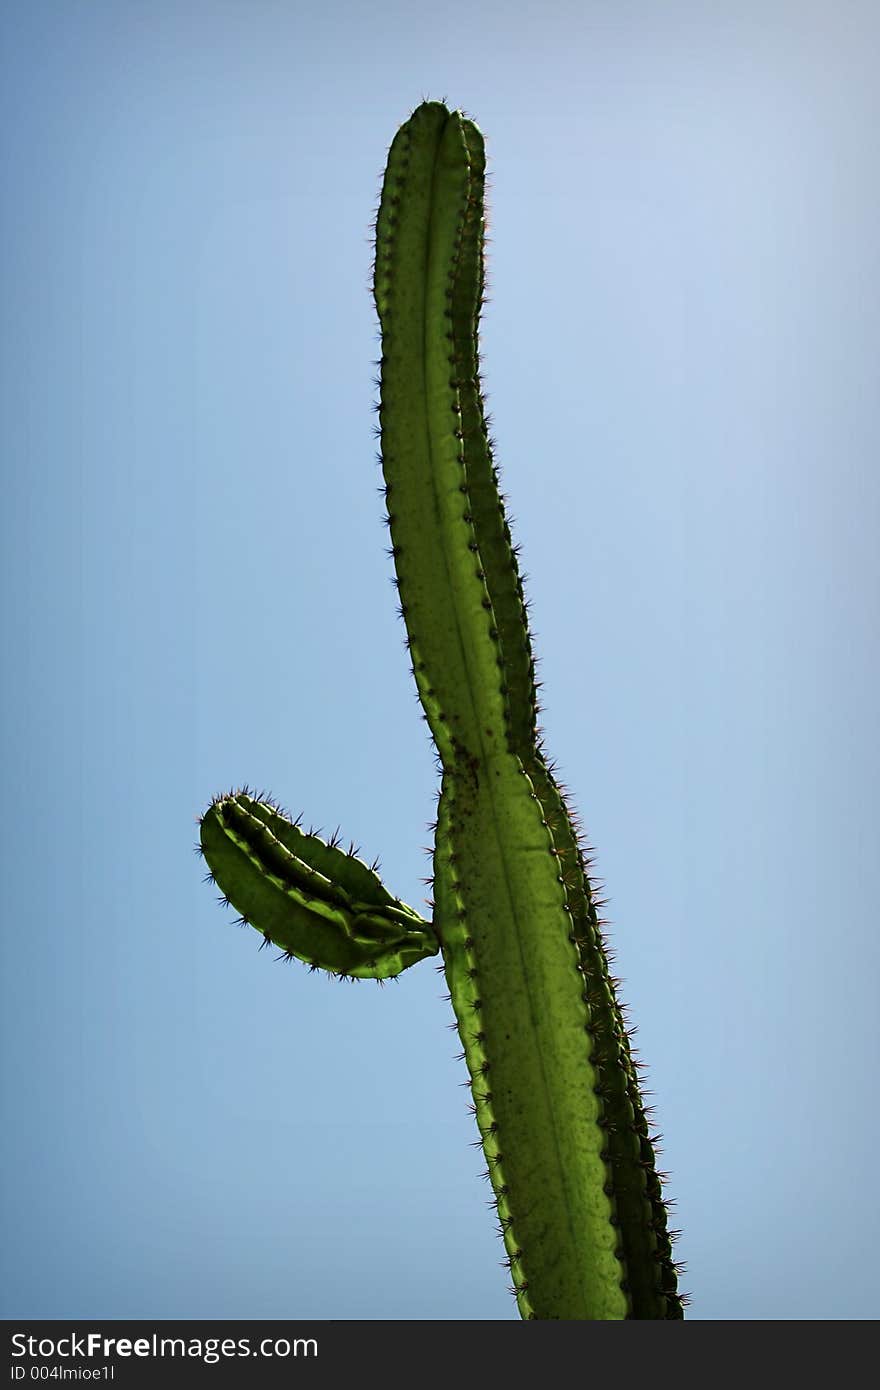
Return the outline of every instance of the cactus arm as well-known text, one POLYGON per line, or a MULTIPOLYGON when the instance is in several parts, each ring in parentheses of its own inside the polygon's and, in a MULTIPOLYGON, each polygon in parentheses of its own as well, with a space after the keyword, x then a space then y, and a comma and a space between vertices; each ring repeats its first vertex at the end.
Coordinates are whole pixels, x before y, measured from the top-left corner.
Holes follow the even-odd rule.
POLYGON ((394 977, 417 961, 436 954, 439 948, 432 926, 407 905, 393 898, 372 870, 354 855, 301 830, 273 806, 241 792, 216 798, 200 821, 200 849, 209 865, 209 876, 240 914, 242 922, 253 926, 285 953, 336 975, 380 980, 394 977))
POLYGON ((680 1317, 665 1231, 665 1215, 632 1059, 607 964, 584 861, 571 818, 538 746, 533 665, 522 588, 496 482, 479 390, 477 324, 482 287, 483 141, 475 125, 437 103, 424 103, 397 134, 389 156, 377 223, 375 295, 382 331, 381 396, 382 457, 396 570, 414 675, 444 771, 435 852, 435 923, 470 1074, 476 1114, 521 1312, 526 1317, 580 1319, 680 1317))
POLYGON ((485 150, 483 137, 471 121, 461 121, 470 165, 474 207, 462 227, 452 305, 454 320, 455 377, 461 412, 461 430, 466 452, 467 496, 473 523, 480 575, 485 584, 498 636, 498 653, 502 666, 502 690, 506 705, 508 743, 525 759, 531 757, 536 745, 537 703, 534 666, 523 587, 518 570, 517 558, 498 485, 481 391, 477 328, 484 287, 484 225, 482 192, 485 174, 485 150))

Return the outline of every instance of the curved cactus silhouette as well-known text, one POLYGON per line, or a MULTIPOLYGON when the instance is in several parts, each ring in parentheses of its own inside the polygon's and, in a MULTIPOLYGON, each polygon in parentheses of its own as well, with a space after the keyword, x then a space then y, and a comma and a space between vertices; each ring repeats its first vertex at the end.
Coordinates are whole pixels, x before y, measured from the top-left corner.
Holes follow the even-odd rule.
POLYGON ((473 121, 439 103, 426 101, 403 124, 390 147, 376 226, 374 292, 382 333, 379 417, 388 524, 413 673, 442 767, 433 864, 433 918, 430 923, 394 897, 356 856, 303 831, 266 798, 235 791, 215 799, 201 821, 201 847, 213 879, 246 921, 290 955, 335 974, 383 980, 440 951, 471 1080, 473 1103, 520 1315, 540 1319, 676 1319, 683 1316, 661 1183, 623 1015, 609 969, 584 845, 538 739, 534 668, 521 579, 497 483, 480 390, 477 334, 484 275, 484 141, 473 121))

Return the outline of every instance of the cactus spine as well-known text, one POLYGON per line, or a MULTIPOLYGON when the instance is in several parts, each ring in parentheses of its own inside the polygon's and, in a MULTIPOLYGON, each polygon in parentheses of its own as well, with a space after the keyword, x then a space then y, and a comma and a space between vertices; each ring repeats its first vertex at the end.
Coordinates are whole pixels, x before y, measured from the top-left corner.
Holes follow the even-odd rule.
POLYGON ((201 849, 225 895, 263 935, 314 966, 360 977, 385 978, 440 950, 470 1075, 474 1108, 520 1313, 525 1318, 580 1320, 681 1318, 682 1308, 651 1137, 577 829, 539 743, 533 659, 520 577, 497 483, 480 392, 477 332, 483 289, 485 143, 472 121, 428 101, 399 130, 390 148, 376 226, 374 293, 382 334, 380 401, 381 454, 393 555, 414 677, 442 767, 434 856, 434 910, 431 924, 389 894, 366 864, 302 832, 265 799, 235 792, 214 801, 202 821, 201 849))

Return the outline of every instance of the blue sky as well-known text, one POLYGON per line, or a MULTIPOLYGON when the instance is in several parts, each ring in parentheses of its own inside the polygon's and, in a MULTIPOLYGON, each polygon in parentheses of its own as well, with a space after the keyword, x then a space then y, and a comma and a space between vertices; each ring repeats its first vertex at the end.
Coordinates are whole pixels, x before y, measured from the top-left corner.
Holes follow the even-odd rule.
POLYGON ((2 1044, 4 1135, 3 1317, 514 1319, 441 979, 425 964, 390 987, 340 985, 262 953, 202 883, 194 820, 216 790, 246 781, 363 847, 396 893, 421 906, 436 772, 406 666, 376 485, 370 232, 387 145, 424 96, 467 110, 487 135, 491 184, 490 296, 481 341, 499 462, 528 581, 543 682, 545 737, 596 849, 613 943, 658 1115, 694 1319, 867 1319, 878 1315, 877 1058, 878 514, 877 13, 861 3, 448 3, 272 3, 268 0, 12 0, 3 7, 2 510, 4 881, 2 1044))

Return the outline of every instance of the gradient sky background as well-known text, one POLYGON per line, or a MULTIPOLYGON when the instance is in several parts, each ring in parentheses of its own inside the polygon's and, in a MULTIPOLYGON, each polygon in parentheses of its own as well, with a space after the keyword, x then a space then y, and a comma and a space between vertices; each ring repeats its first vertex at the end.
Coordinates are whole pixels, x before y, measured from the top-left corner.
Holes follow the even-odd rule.
POLYGON ((388 988, 342 985, 274 960, 202 884, 195 818, 215 791, 246 781, 379 856, 393 891, 421 906, 436 773, 402 647, 376 485, 370 228, 390 138, 424 96, 464 108, 487 134, 491 174, 491 296, 481 338, 499 459, 528 579, 542 677, 546 739, 595 845, 620 972, 654 1096, 694 1319, 826 1319, 877 1317, 878 757, 878 474, 880 14, 870 3, 447 2, 234 0, 8 0, 3 8, 2 507, 4 862, 2 1315, 9 1318, 515 1319, 491 1217, 442 981, 427 964, 388 988))

